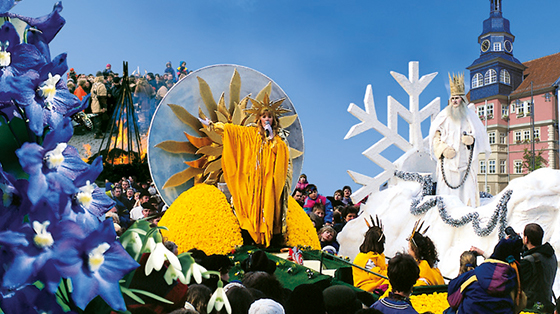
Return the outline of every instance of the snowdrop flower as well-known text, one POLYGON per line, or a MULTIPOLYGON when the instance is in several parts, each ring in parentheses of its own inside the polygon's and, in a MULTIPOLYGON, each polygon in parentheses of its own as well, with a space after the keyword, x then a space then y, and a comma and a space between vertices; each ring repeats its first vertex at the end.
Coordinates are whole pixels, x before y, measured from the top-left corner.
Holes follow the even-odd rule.
POLYGON ((176 268, 171 264, 170 264, 165 274, 164 273, 164 278, 167 284, 170 285, 172 284, 173 280, 178 280, 182 283, 186 285, 188 284, 184 275, 181 270, 176 268))
POLYGON ((191 263, 190 267, 187 271, 186 276, 186 280, 187 284, 191 282, 191 277, 194 277, 195 280, 199 285, 202 281, 202 274, 208 271, 203 267, 194 262, 192 263, 191 263))
MULTIPOLYGON (((182 269, 181 264, 177 256, 166 248, 162 242, 155 244, 155 247, 152 251, 146 263, 145 272, 146 276, 149 276, 153 270, 159 271, 162 267, 166 259, 170 262, 170 268, 173 267, 180 272, 182 269)), ((147 243, 154 242, 153 238, 149 238, 147 243)), ((153 243, 149 245, 153 247, 153 243)))
POLYGON ((53 99, 57 91, 56 89, 56 85, 60 79, 60 75, 56 74, 54 77, 50 72, 48 75, 48 79, 39 86, 40 92, 41 92, 41 96, 45 98, 49 101, 53 99))
POLYGON ((47 166, 50 169, 56 168, 61 165, 64 161, 63 151, 67 148, 67 143, 58 143, 54 150, 49 151, 45 154, 45 158, 47 166))
MULTIPOLYGON (((131 231, 131 232, 130 236, 125 238, 122 242, 122 245, 125 249, 129 243, 130 245, 131 243, 133 252, 136 254, 141 250, 143 244, 141 239, 138 233, 131 231)), ((149 238, 152 239, 153 241, 153 238, 149 238)), ((155 242, 154 245, 155 247, 155 242)))
POLYGON ((216 307, 216 311, 220 311, 224 305, 228 314, 232 312, 231 306, 228 300, 223 287, 223 283, 220 281, 218 283, 218 287, 212 296, 208 303, 207 309, 207 313, 211 313, 214 307, 215 309, 216 307))

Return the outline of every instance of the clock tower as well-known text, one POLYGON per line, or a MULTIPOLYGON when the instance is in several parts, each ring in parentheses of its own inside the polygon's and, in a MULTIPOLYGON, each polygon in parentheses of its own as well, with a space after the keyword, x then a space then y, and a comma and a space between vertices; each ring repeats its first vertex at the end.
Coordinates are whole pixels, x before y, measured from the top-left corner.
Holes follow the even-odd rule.
POLYGON ((482 33, 478 38, 478 42, 480 46, 480 56, 466 69, 470 70, 470 98, 471 102, 476 102, 501 95, 506 97, 521 84, 523 76, 523 71, 526 67, 517 59, 513 55, 515 36, 510 33, 510 22, 502 16, 502 0, 490 0, 490 17, 483 22, 483 29, 482 33))

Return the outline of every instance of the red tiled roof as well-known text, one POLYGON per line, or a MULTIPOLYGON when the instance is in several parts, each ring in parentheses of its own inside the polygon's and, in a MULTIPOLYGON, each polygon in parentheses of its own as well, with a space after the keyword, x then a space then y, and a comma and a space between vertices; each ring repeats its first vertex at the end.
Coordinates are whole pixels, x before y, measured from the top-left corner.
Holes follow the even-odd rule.
POLYGON ((524 72, 525 79, 511 95, 512 96, 518 95, 526 92, 530 92, 531 88, 531 82, 533 82, 533 90, 537 90, 550 87, 560 78, 560 53, 549 55, 523 63, 527 68, 524 72))

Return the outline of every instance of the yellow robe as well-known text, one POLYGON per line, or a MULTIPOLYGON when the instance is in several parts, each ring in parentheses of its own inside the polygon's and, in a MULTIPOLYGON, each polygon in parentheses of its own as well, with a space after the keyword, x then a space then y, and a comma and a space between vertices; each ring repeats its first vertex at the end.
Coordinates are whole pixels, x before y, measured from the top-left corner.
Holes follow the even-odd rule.
MULTIPOLYGON (((354 260, 354 264, 370 270, 371 271, 382 275, 387 276, 387 266, 384 253, 378 254, 373 252, 363 253, 360 252, 354 260)), ((354 286, 363 290, 371 292, 378 288, 384 284, 389 284, 388 280, 354 267, 352 269, 354 286)))
POLYGON ((282 230, 282 208, 281 197, 288 170, 289 153, 288 146, 277 134, 272 140, 263 140, 256 127, 247 127, 230 124, 224 124, 223 141, 222 166, 225 180, 231 193, 236 214, 238 218, 241 228, 247 230, 257 244, 269 246, 273 234, 280 234, 282 230))
POLYGON ((431 268, 426 260, 421 260, 419 263, 420 274, 419 278, 414 286, 438 285, 444 285, 445 283, 440 271, 438 268, 431 268))

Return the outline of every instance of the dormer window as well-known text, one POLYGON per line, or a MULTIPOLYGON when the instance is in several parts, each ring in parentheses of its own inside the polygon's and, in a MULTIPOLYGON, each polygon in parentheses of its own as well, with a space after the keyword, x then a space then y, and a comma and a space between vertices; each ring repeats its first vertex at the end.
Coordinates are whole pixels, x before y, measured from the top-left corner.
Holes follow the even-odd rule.
POLYGON ((500 42, 496 42, 494 43, 493 44, 493 51, 501 51, 502 49, 501 44, 500 42))
POLYGON ((511 78, 510 74, 507 70, 503 69, 500 72, 500 82, 507 85, 511 85, 511 78))
POLYGON ((483 75, 479 73, 476 73, 472 79, 472 88, 482 87, 483 85, 483 75))
POLYGON ((484 78, 484 85, 496 83, 497 81, 497 73, 494 69, 490 69, 485 73, 484 78))

